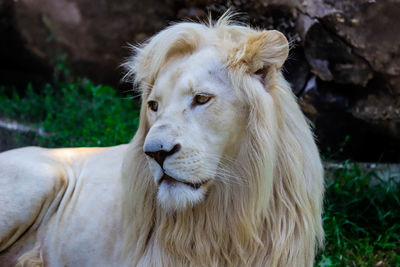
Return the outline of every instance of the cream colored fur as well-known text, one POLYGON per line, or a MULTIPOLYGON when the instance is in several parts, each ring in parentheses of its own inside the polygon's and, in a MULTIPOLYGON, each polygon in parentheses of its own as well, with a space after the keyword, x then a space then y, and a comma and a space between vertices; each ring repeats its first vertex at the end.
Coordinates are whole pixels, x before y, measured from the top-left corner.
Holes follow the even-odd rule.
POLYGON ((0 154, 0 206, 4 207, 0 212, 0 267, 18 263, 22 266, 216 266, 312 266, 316 250, 323 244, 322 220, 323 171, 318 151, 309 127, 280 71, 288 53, 287 39, 278 31, 259 31, 246 27, 231 24, 227 15, 214 24, 179 23, 162 31, 136 50, 136 55, 125 65, 129 68, 128 77, 133 75, 142 92, 142 103, 139 129, 129 145, 100 149, 66 149, 48 150, 36 148, 21 149, 0 154), (179 143, 182 149, 165 159, 163 168, 143 152, 157 142, 169 146, 179 143), (169 185, 161 181, 162 171, 185 182, 206 182, 197 190, 180 183, 169 185), (192 99, 204 90, 214 95, 207 104, 195 106, 192 99), (149 110, 148 100, 156 100, 159 106, 156 112, 149 110), (23 188, 20 193, 9 193, 16 188, 23 188))
MULTIPOLYGON (((192 23, 183 23, 172 26, 152 38, 149 43, 137 49, 137 56, 128 64, 143 92, 143 99, 140 127, 130 146, 130 158, 125 158, 123 180, 126 189, 124 207, 127 233, 125 237, 127 253, 134 252, 132 261, 143 266, 156 266, 161 263, 166 266, 312 266, 316 248, 322 244, 323 232, 321 219, 323 188, 323 171, 318 152, 308 125, 296 102, 291 90, 279 71, 288 53, 288 43, 281 33, 274 31, 257 31, 247 27, 231 25, 226 17, 219 20, 215 27, 192 23), (229 172, 229 177, 235 181, 228 184, 215 182, 204 201, 187 210, 170 213, 160 208, 155 201, 157 189, 151 181, 152 175, 145 166, 147 162, 141 150, 150 127, 146 102, 157 79, 166 68, 172 67, 175 61, 189 56, 210 46, 217 50, 227 70, 233 92, 245 107, 245 115, 248 119, 240 142, 236 143, 237 153, 226 171, 227 165, 217 171, 229 172), (260 77, 255 74, 260 70, 265 73, 260 77)), ((231 129, 238 132, 242 129, 231 129)))

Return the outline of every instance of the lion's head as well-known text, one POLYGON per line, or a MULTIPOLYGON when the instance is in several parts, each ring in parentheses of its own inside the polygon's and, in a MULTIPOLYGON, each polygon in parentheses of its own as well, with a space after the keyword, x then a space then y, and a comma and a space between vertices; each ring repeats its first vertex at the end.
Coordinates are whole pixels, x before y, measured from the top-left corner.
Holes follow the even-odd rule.
POLYGON ((223 59, 217 48, 212 46, 199 49, 178 59, 165 64, 164 69, 160 71, 157 79, 146 94, 147 118, 150 128, 145 140, 143 150, 148 156, 148 162, 158 189, 157 198, 160 205, 169 210, 184 209, 192 206, 203 200, 213 183, 220 182, 229 182, 227 177, 221 175, 221 169, 217 166, 224 164, 225 159, 232 159, 236 157, 241 139, 246 129, 246 107, 237 92, 235 92, 223 59))
POLYGON ((288 42, 282 34, 276 31, 258 31, 246 27, 231 24, 226 16, 213 25, 206 25, 194 23, 180 23, 165 29, 136 50, 136 55, 126 65, 140 87, 142 94, 141 120, 139 129, 130 145, 130 149, 125 158, 123 175, 126 186, 125 218, 130 232, 127 248, 134 251, 133 262, 156 265, 155 254, 164 264, 193 265, 214 265, 267 264, 283 266, 302 266, 312 264, 316 240, 321 243, 322 237, 321 219, 322 183, 322 167, 311 132, 280 70, 288 54, 288 42))

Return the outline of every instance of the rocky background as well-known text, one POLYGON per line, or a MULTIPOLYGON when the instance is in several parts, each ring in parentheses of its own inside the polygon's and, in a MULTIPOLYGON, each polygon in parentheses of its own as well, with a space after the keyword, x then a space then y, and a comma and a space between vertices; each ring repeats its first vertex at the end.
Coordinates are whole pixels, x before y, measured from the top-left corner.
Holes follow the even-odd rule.
POLYGON ((128 43, 138 44, 166 26, 172 21, 205 19, 210 12, 215 19, 229 8, 241 12, 235 19, 260 28, 277 29, 283 32, 291 42, 291 54, 284 67, 284 74, 291 83, 294 92, 298 97, 303 110, 313 123, 320 148, 324 154, 338 159, 349 158, 359 161, 377 161, 400 162, 400 0, 305 0, 301 1, 279 0, 235 0, 229 1, 191 0, 96 0, 0 0, 0 85, 15 85, 22 91, 28 82, 40 84, 52 78, 54 66, 65 54, 74 74, 88 77, 96 82, 111 84, 123 91, 131 86, 120 82, 122 75, 119 65, 129 54, 128 43))

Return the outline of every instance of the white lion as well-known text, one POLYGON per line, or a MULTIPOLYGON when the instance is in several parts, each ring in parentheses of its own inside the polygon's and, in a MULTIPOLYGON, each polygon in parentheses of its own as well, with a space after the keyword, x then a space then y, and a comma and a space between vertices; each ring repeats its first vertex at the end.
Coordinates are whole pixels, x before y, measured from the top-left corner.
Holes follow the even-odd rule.
POLYGON ((312 266, 316 250, 323 241, 322 221, 323 171, 318 151, 309 128, 280 69, 288 54, 287 39, 278 31, 260 31, 232 24, 226 15, 213 26, 194 23, 179 23, 162 31, 137 50, 136 56, 126 64, 140 86, 142 94, 142 103, 139 129, 130 144, 106 148, 49 149, 32 147, 13 150, 0 154, 0 266, 154 266, 312 266))

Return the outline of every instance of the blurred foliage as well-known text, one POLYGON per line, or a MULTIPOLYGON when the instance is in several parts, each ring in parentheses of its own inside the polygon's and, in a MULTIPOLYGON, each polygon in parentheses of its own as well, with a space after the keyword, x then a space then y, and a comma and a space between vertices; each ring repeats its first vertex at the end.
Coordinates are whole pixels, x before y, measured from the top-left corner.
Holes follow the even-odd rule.
POLYGON ((400 183, 399 174, 389 175, 388 179, 383 180, 373 171, 362 170, 357 164, 345 161, 342 168, 338 168, 328 174, 325 199, 324 226, 326 236, 325 249, 317 258, 317 266, 400 266, 400 183))
POLYGON ((133 101, 126 98, 118 97, 116 92, 112 87, 101 85, 95 85, 87 79, 77 79, 71 82, 58 82, 51 84, 46 84, 38 93, 29 84, 23 96, 19 95, 15 89, 0 87, 0 118, 4 117, 41 128, 48 136, 37 136, 38 145, 48 147, 93 146, 108 146, 129 142, 138 127, 138 110, 134 108, 133 101))

